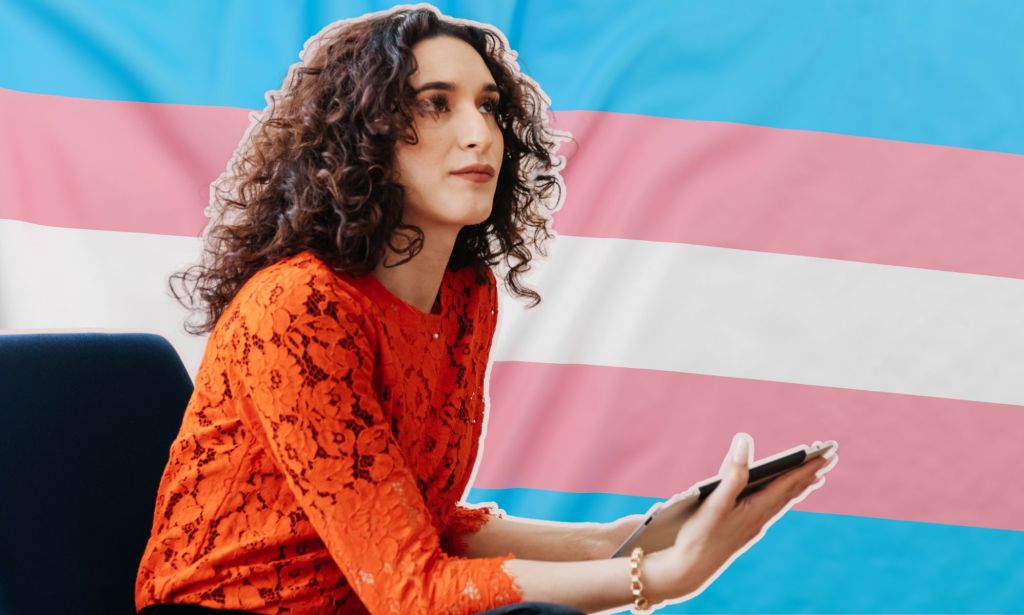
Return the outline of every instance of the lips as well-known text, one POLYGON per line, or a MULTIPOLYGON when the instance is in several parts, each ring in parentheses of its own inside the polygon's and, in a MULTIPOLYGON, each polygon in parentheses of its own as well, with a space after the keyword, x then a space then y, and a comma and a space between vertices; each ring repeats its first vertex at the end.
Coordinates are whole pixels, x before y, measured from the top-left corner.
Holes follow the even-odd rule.
POLYGON ((467 180, 479 183, 489 182, 493 177, 495 172, 492 166, 478 163, 469 165, 465 167, 453 171, 452 174, 467 180))
POLYGON ((492 179, 493 175, 487 173, 473 172, 465 172, 461 173, 452 173, 457 177, 478 183, 484 183, 488 182, 492 179))

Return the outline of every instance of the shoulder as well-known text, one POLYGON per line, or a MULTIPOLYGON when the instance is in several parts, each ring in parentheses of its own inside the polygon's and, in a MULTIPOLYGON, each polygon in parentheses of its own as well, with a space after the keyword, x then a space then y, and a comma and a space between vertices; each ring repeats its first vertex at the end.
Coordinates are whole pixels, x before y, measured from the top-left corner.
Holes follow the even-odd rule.
POLYGON ((482 290, 486 293, 494 290, 496 286, 496 279, 492 269, 489 265, 467 265, 455 271, 453 277, 456 285, 459 289, 482 290))
POLYGON ((271 334, 286 329, 304 328, 313 325, 319 329, 334 327, 350 330, 357 329, 372 334, 372 327, 367 327, 366 318, 370 310, 368 300, 359 290, 317 257, 308 252, 301 252, 263 268, 246 281, 236 294, 223 316, 227 322, 240 320, 271 334))
POLYGON ((467 265, 454 271, 452 277, 452 286, 455 295, 464 297, 466 301, 465 308, 471 310, 478 307, 492 308, 496 300, 496 278, 490 266, 484 265, 467 265))
POLYGON ((491 267, 484 265, 479 268, 467 266, 456 271, 453 293, 453 309, 461 331, 468 334, 479 335, 489 339, 494 335, 497 323, 498 299, 496 277, 491 267))

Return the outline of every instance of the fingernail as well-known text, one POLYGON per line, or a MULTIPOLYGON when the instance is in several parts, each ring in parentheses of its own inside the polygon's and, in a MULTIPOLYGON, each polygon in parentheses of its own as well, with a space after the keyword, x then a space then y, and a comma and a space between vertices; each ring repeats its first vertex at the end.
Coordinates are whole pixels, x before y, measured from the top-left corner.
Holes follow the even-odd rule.
POLYGON ((748 462, 748 446, 747 437, 737 434, 734 438, 732 449, 732 459, 734 463, 744 465, 748 462))

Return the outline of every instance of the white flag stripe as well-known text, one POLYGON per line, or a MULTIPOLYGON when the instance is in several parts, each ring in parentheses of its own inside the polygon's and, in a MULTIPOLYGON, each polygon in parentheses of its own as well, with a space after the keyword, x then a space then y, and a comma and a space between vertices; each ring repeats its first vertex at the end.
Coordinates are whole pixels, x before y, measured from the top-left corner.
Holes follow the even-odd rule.
POLYGON ((197 260, 202 244, 199 238, 52 227, 0 219, 0 329, 76 329, 157 332, 167 338, 175 347, 194 379, 206 342, 206 336, 188 335, 181 327, 189 312, 171 296, 166 282, 170 274, 197 260))
MULTIPOLYGON (((525 280, 541 292, 545 302, 531 310, 503 294, 493 359, 553 363, 573 363, 652 369, 980 401, 1024 405, 1024 280, 681 244, 562 236, 550 244, 550 258, 537 260, 525 280)), ((0 290, 0 329, 55 329, 152 330, 169 337, 194 377, 206 340, 186 334, 180 326, 186 314, 165 288, 167 276, 197 259, 200 243, 196 238, 47 227, 0 219, 0 290)))
POLYGON ((493 353, 495 360, 584 364, 661 370, 1011 404, 1024 404, 1024 280, 685 244, 562 236, 551 244, 548 258, 538 261, 524 279, 545 298, 537 308, 525 309, 525 303, 501 295, 501 316, 493 353))

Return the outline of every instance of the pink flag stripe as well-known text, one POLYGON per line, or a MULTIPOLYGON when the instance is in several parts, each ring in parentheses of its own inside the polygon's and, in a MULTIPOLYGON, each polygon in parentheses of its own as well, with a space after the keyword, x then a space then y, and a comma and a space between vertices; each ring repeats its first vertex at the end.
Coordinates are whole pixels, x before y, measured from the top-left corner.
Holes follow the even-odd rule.
POLYGON ((559 113, 558 128, 572 132, 578 144, 563 144, 563 152, 574 155, 566 167, 567 203, 555 218, 555 227, 561 234, 683 243, 1020 278, 1024 276, 1024 183, 1024 156, 1011 154, 825 133, 703 121, 688 121, 608 113, 559 113))
MULTIPOLYGON (((553 113, 555 128, 572 132, 577 143, 565 144, 567 201, 553 225, 560 234, 684 243, 914 267, 1024 278, 1024 182, 1024 156, 815 132, 583 111, 553 113)), ((194 236, 204 228, 209 183, 221 173, 248 125, 248 109, 73 99, 0 90, 0 105, 8 122, 0 155, 0 217, 53 226, 194 236)))
POLYGON ((490 411, 486 431, 501 437, 484 439, 483 454, 473 484, 477 488, 527 488, 566 492, 596 492, 667 498, 718 472, 734 432, 745 431, 755 439, 755 460, 798 446, 832 438, 839 443, 840 461, 827 478, 828 486, 794 508, 805 511, 1024 531, 1024 491, 1019 490, 1020 434, 1024 433, 1024 409, 1017 406, 661 371, 564 364, 494 362, 490 378, 490 411), (522 454, 524 444, 529 443, 530 455, 522 454))
POLYGON ((0 109, 6 122, 0 154, 0 217, 58 227, 198 237, 207 223, 204 210, 209 201, 209 184, 224 171, 248 124, 246 109, 94 100, 22 93, 0 89, 0 109))

